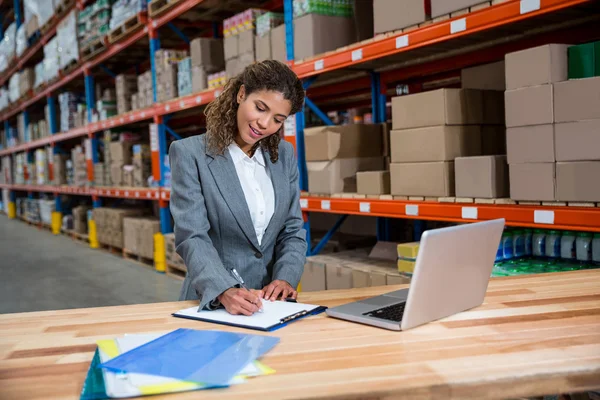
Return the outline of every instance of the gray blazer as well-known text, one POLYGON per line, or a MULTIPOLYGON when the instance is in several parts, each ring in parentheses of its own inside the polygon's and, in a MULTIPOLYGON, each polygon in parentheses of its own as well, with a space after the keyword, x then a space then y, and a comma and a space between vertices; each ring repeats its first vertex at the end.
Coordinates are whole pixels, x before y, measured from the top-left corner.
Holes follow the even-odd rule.
POLYGON ((299 200, 300 191, 297 165, 292 145, 282 140, 279 146, 279 160, 272 164, 268 152, 264 152, 266 165, 270 172, 275 194, 275 206, 274 213, 259 245, 241 185, 232 159, 227 149, 222 156, 210 154, 205 148, 205 134, 173 142, 169 151, 172 180, 170 207, 175 223, 175 241, 178 253, 184 260, 188 270, 180 296, 181 300, 200 299, 200 308, 212 308, 216 297, 228 288, 239 286, 230 271, 235 268, 243 278, 248 288, 261 289, 274 280, 284 280, 296 289, 303 271, 307 246, 299 200))

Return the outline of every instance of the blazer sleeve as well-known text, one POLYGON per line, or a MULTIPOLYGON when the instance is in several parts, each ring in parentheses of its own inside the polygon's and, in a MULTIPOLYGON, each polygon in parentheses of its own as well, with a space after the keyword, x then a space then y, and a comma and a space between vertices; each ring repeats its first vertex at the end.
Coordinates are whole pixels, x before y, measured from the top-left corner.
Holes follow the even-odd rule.
POLYGON ((175 224, 175 240, 177 252, 184 260, 188 271, 188 277, 200 300, 200 309, 214 309, 218 304, 216 297, 226 290, 237 285, 237 281, 231 276, 223 265, 222 261, 208 234, 210 227, 196 163, 192 151, 187 147, 178 142, 173 142, 169 151, 169 156, 172 175, 172 183, 170 208, 175 224))
POLYGON ((283 280, 289 283, 292 287, 297 288, 303 273, 307 249, 306 232, 303 227, 304 223, 300 206, 300 197, 299 176, 297 164, 293 150, 290 146, 285 153, 286 163, 288 169, 287 174, 290 179, 290 193, 292 193, 290 202, 287 206, 288 210, 284 225, 277 237, 275 245, 275 260, 273 271, 273 280, 283 280))

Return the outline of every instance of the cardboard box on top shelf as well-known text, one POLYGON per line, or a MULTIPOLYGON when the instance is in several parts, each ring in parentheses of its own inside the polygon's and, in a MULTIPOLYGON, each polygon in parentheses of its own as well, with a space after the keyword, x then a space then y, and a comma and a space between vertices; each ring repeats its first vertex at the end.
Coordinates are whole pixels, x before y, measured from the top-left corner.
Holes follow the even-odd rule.
POLYGON ((600 175, 600 161, 583 161, 581 162, 557 162, 556 167, 557 193, 557 200, 561 201, 600 202, 600 184, 598 184, 598 178, 600 175))
POLYGON ((395 195, 416 196, 433 196, 440 197, 453 196, 455 188, 454 173, 454 162, 421 162, 417 163, 390 163, 391 194, 395 195))
POLYGON ((512 127, 549 124, 554 123, 553 90, 552 85, 548 84, 546 85, 534 86, 511 90, 507 90, 505 94, 506 127, 512 127))
POLYGON ((270 33, 271 39, 271 51, 272 59, 280 61, 285 63, 287 60, 286 39, 285 30, 285 23, 272 29, 270 33))
POLYGON ((296 59, 303 59, 327 52, 354 43, 356 37, 356 33, 353 18, 315 14, 307 14, 295 19, 294 20, 294 54, 296 59))
POLYGON ((111 155, 111 161, 116 164, 131 164, 132 156, 132 143, 128 142, 122 142, 110 142, 109 146, 111 155))
POLYGON ((255 56, 254 52, 247 52, 249 53, 244 53, 239 55, 238 60, 238 73, 242 73, 245 68, 255 62, 255 56))
POLYGON ((467 89, 472 89, 491 90, 502 91, 506 90, 505 65, 504 60, 496 62, 463 69, 461 71, 461 87, 467 89))
POLYGON ((123 166, 122 164, 118 164, 112 163, 110 167, 111 184, 114 186, 123 186, 124 184, 123 166))
POLYGON ((204 70, 211 73, 219 71, 223 69, 225 65, 224 46, 223 39, 215 38, 195 38, 190 43, 190 52, 192 67, 198 66, 202 66, 204 70))
POLYGON ((600 160, 600 118, 593 120, 588 120, 573 122, 554 124, 555 137, 556 161, 593 161, 600 160))
POLYGON ((455 158, 455 180, 456 186, 455 193, 457 197, 490 198, 504 198, 509 196, 508 174, 508 167, 505 156, 496 156, 460 157, 455 158))
POLYGON ((374 195, 385 194, 390 194, 390 176, 389 171, 364 171, 362 172, 357 172, 357 193, 362 194, 374 195))
POLYGON ((568 45, 560 44, 549 44, 537 47, 506 54, 505 59, 506 81, 506 89, 508 90, 554 83, 567 80, 568 76, 568 70, 567 53, 568 45))
POLYGON ((204 68, 199 66, 192 66, 192 89, 193 93, 197 93, 204 90, 208 89, 207 79, 208 75, 204 68))
POLYGON ((304 270, 301 278, 302 292, 322 291, 327 289, 326 282, 326 272, 325 263, 321 262, 318 258, 308 257, 304 266, 304 270))
POLYGON ((309 192, 316 193, 329 194, 347 192, 356 192, 356 173, 360 171, 378 170, 382 170, 383 166, 383 157, 371 157, 369 158, 349 158, 337 159, 329 161, 319 161, 307 162, 309 192))
POLYGON ((233 58, 226 61, 226 75, 229 79, 233 78, 237 76, 239 72, 239 59, 236 57, 237 58, 233 58))
POLYGON ((556 198, 556 163, 524 163, 522 164, 509 164, 510 197, 515 200, 534 201, 554 201, 556 198))
POLYGON ((400 162, 416 162, 451 161, 458 157, 462 157, 480 155, 482 150, 481 139, 481 126, 475 125, 471 126, 459 125, 452 126, 442 125, 421 128, 397 130, 391 131, 391 161, 395 163, 400 162))
POLYGON ((348 289, 353 288, 353 278, 352 269, 340 263, 330 262, 326 264, 326 280, 327 290, 348 289))
POLYGON ((377 157, 383 155, 383 149, 382 126, 379 124, 350 124, 352 125, 334 126, 322 126, 305 129, 305 139, 306 161, 319 161, 332 160, 338 158, 369 157, 377 157))
POLYGON ((555 124, 540 125, 508 128, 506 132, 507 151, 508 161, 509 164, 527 163, 546 163, 555 161, 555 124))
POLYGON ((406 0, 402 2, 395 0, 373 0, 373 15, 374 35, 397 30, 424 22, 429 18, 429 11, 426 6, 428 0, 406 0))
POLYGON ((507 155, 506 136, 506 130, 505 126, 503 126, 485 125, 481 127, 482 131, 482 136, 481 140, 482 148, 482 155, 507 155))
POLYGON ((589 78, 566 81, 554 85, 554 110, 556 122, 568 122, 591 119, 600 119, 600 77, 589 78))
POLYGON ((223 39, 224 49, 224 55, 225 61, 230 60, 238 56, 239 52, 239 35, 232 36, 226 37, 223 39))
POLYGON ((437 90, 392 98, 392 126, 393 130, 442 125, 472 125, 490 123, 494 122, 484 120, 484 101, 482 91, 470 89, 441 89, 437 90))
POLYGON ((256 56, 256 61, 262 61, 267 60, 272 58, 271 43, 271 32, 267 32, 264 36, 255 36, 256 56))
POLYGON ((254 54, 255 50, 255 37, 254 30, 248 30, 239 34, 238 41, 238 54, 250 53, 254 54))
POLYGON ((482 0, 431 0, 431 14, 433 18, 456 11, 457 11, 482 3, 482 0))

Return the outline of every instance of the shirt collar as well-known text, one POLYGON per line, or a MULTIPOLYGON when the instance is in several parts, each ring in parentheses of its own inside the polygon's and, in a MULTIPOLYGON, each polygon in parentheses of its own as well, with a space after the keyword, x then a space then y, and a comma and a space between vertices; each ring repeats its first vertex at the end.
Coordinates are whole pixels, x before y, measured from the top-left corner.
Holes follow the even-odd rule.
POLYGON ((248 155, 234 142, 228 146, 230 154, 234 163, 235 164, 246 159, 250 159, 256 162, 265 168, 265 161, 263 153, 260 145, 256 150, 252 158, 248 157, 248 155))

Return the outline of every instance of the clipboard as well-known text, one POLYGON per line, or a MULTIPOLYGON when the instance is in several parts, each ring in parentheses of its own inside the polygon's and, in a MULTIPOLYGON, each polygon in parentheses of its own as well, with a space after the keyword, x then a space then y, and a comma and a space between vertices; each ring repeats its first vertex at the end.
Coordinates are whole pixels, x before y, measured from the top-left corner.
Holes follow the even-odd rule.
POLYGON ((198 307, 192 307, 178 311, 172 314, 175 317, 195 320, 242 328, 269 332, 279 329, 290 323, 310 315, 316 315, 325 311, 327 307, 315 305, 284 301, 263 301, 263 313, 256 313, 252 316, 236 315, 231 315, 224 309, 220 309, 211 311, 205 310, 198 310, 198 307))

